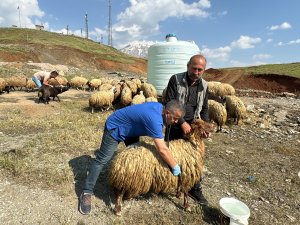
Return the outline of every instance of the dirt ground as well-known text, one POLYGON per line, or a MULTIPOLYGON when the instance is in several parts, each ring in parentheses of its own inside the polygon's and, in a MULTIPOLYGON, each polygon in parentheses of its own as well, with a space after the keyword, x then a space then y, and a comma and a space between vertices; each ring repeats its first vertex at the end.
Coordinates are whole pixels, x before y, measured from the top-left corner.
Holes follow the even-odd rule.
MULTIPOLYGON (((85 168, 91 156, 84 153, 70 160, 64 158, 60 159, 72 174, 71 181, 64 188, 71 191, 66 194, 61 194, 61 190, 46 188, 27 182, 8 172, 0 167, 0 224, 10 225, 23 224, 29 225, 44 224, 75 224, 82 225, 86 224, 99 225, 147 224, 178 225, 221 224, 219 200, 224 197, 235 197, 247 204, 251 213, 248 224, 258 225, 275 224, 286 225, 299 224, 300 216, 300 79, 282 76, 266 74, 256 75, 246 74, 241 70, 222 71, 214 69, 208 69, 204 79, 231 83, 236 89, 238 94, 247 106, 248 116, 240 125, 234 125, 229 121, 221 132, 213 134, 211 138, 205 140, 206 148, 206 155, 205 162, 206 172, 202 183, 204 193, 210 205, 202 208, 191 199, 191 212, 184 211, 182 207, 183 200, 170 195, 162 194, 158 195, 150 194, 126 201, 123 205, 123 213, 122 217, 116 217, 112 212, 115 200, 105 178, 105 171, 103 175, 103 179, 99 180, 93 201, 93 209, 91 214, 87 216, 81 215, 78 211, 78 197, 81 191, 83 177, 78 176, 85 171, 75 171, 76 165, 80 168, 85 168)), ((26 45, 27 53, 17 52, 10 54, 0 51, 0 57, 5 63, 0 65, 7 76, 12 75, 16 72, 24 73, 29 77, 39 67, 27 62, 41 63, 41 70, 55 69, 69 74, 92 74, 100 71, 107 76, 107 72, 128 72, 142 77, 146 76, 147 61, 143 59, 136 60, 132 59, 135 63, 127 64, 119 63, 95 58, 95 55, 58 46, 26 45)), ((52 116, 60 113, 60 104, 56 102, 50 102, 50 106, 46 108, 44 104, 35 104, 36 94, 20 91, 0 94, 0 153, 9 153, 23 148, 26 142, 31 139, 37 138, 37 132, 31 131, 24 136, 13 133, 6 133, 2 125, 10 117, 9 112, 21 113, 29 119, 42 117, 46 111, 52 116)), ((71 90, 60 95, 62 100, 71 102, 78 100, 77 95, 87 98, 87 93, 71 90)), ((22 127, 13 127, 17 130, 27 129, 22 127)), ((19 43, 23 49, 26 43, 19 43)), ((226 225, 229 219, 225 219, 226 225)))
MULTIPOLYGON (((203 183, 204 194, 209 202, 209 206, 199 206, 191 199, 192 210, 188 213, 182 209, 183 198, 178 199, 174 196, 164 194, 158 195, 151 194, 124 202, 122 217, 116 217, 111 210, 114 205, 114 197, 105 180, 101 180, 93 201, 93 212, 87 216, 82 215, 77 211, 79 190, 74 175, 73 191, 67 195, 62 196, 55 190, 44 189, 21 183, 5 171, 1 170, 0 177, 0 218, 1 224, 177 224, 221 224, 219 201, 222 197, 235 197, 247 204, 251 212, 248 224, 282 224, 286 225, 299 224, 300 216, 300 98, 296 95, 278 92, 274 93, 269 90, 252 90, 244 88, 236 91, 247 106, 248 116, 241 124, 235 125, 229 121, 221 132, 213 134, 211 138, 205 140, 206 148, 206 154, 205 163, 206 171, 203 183)), ((30 117, 39 116, 45 109, 44 105, 36 103, 32 100, 36 94, 19 91, 0 95, 0 106, 1 110, 0 123, 6 118, 4 109, 13 108, 20 109, 30 117)), ((18 136, 7 135, 0 130, 1 151, 5 151, 7 145, 11 149, 19 147, 23 144, 18 141, 18 136)), ((79 91, 71 90, 62 94, 63 101, 71 100, 79 91)), ((84 154, 81 158, 74 158, 70 164, 83 163, 87 160, 84 154)), ((254 83, 261 83, 257 79, 254 83)), ((231 82, 237 83, 238 79, 231 82)))

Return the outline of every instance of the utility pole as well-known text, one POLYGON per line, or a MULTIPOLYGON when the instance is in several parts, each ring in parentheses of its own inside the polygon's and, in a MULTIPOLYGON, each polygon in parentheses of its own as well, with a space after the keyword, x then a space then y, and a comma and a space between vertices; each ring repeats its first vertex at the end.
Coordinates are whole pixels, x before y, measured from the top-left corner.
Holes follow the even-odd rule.
POLYGON ((85 16, 86 28, 86 39, 88 39, 88 16, 86 12, 85 16))
POLYGON ((69 28, 67 24, 66 30, 67 32, 67 36, 68 34, 69 28))
POLYGON ((21 25, 20 12, 20 7, 18 5, 18 9, 17 7, 18 11, 19 19, 19 26, 21 29, 21 25))
POLYGON ((109 0, 109 14, 108 29, 108 45, 111 46, 112 46, 112 31, 111 16, 111 0, 109 0))

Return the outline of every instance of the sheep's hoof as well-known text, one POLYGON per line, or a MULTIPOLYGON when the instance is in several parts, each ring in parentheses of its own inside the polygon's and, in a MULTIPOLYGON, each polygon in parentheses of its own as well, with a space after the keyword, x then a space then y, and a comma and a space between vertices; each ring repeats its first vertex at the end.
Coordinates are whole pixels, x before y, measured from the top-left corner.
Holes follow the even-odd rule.
POLYGON ((121 210, 120 209, 116 209, 115 207, 114 212, 116 216, 121 216, 121 210))
POLYGON ((185 211, 190 212, 191 212, 191 207, 189 206, 185 206, 185 211))

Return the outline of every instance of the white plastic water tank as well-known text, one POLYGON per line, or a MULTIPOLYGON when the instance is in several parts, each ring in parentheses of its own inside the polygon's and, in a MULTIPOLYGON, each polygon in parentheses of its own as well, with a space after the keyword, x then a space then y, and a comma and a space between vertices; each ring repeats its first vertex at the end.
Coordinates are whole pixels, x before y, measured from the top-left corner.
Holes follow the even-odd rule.
POLYGON ((147 80, 147 82, 153 84, 157 90, 158 95, 162 96, 162 92, 167 85, 169 80, 172 75, 178 73, 187 71, 187 64, 190 58, 194 55, 200 53, 199 47, 193 42, 183 41, 178 41, 176 35, 172 34, 168 34, 166 37, 166 41, 157 43, 149 47, 148 52, 147 80))

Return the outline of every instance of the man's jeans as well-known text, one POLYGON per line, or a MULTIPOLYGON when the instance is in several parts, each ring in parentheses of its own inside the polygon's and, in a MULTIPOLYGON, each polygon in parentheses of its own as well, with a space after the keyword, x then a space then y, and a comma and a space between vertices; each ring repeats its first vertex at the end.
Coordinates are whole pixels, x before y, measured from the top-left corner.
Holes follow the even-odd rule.
POLYGON ((93 190, 99 175, 103 168, 111 159, 114 153, 117 149, 118 145, 119 142, 114 139, 111 135, 111 131, 108 131, 106 127, 105 127, 100 148, 96 152, 96 158, 95 158, 90 166, 89 172, 86 180, 85 183, 83 190, 84 193, 93 193, 93 190))
POLYGON ((33 75, 32 79, 38 88, 42 87, 41 81, 34 76, 33 75))

